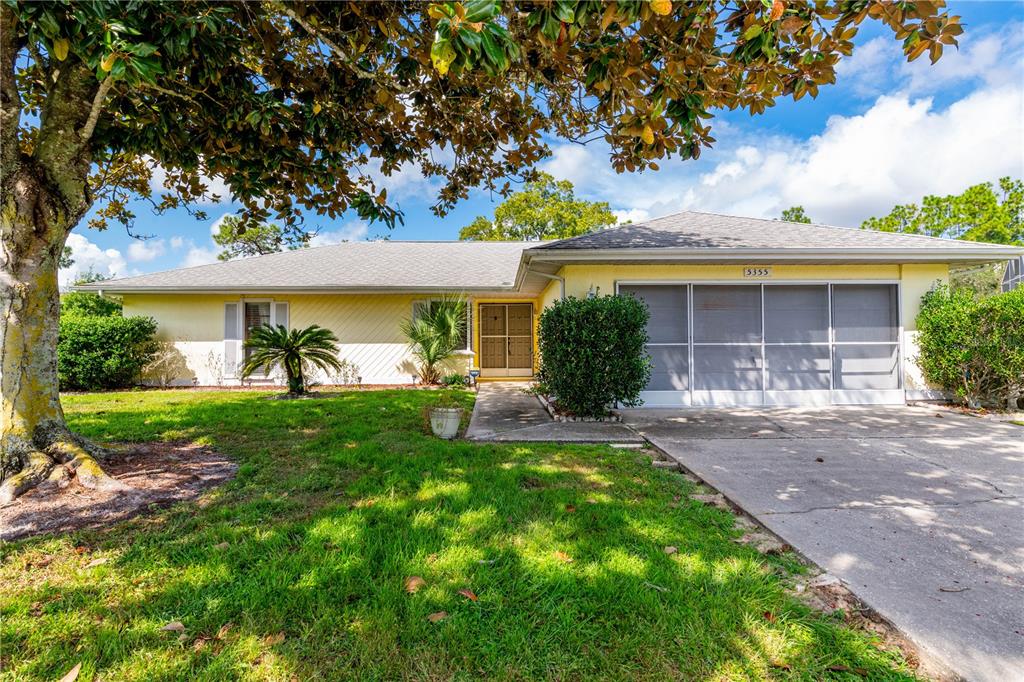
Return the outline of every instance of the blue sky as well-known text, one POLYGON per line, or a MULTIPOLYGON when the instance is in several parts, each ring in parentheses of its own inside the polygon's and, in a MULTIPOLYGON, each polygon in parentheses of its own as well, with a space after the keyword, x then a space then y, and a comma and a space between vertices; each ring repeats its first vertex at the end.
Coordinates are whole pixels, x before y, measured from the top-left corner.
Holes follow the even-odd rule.
MULTIPOLYGON (((891 33, 868 21, 857 36, 854 56, 841 63, 836 85, 823 88, 816 100, 783 101, 756 118, 742 112, 719 112, 712 124, 717 143, 698 160, 661 163, 661 171, 616 175, 607 162, 607 149, 598 144, 583 146, 552 141, 553 155, 540 168, 575 183, 578 195, 609 203, 622 219, 641 220, 682 210, 701 210, 757 217, 776 217, 783 208, 801 203, 816 222, 855 226, 870 216, 884 214, 895 204, 918 201, 922 195, 953 193, 978 182, 993 181, 1004 175, 1024 177, 1024 2, 950 2, 950 10, 961 15, 966 29, 958 51, 948 51, 935 67, 924 57, 908 65, 891 33)), ((105 275, 123 276, 213 262, 217 251, 210 237, 211 226, 235 207, 226 201, 202 207, 210 218, 200 223, 183 211, 154 215, 147 204, 137 203, 135 233, 155 236, 141 242, 117 228, 102 232, 77 227, 68 240, 77 263, 60 277, 63 284, 90 268, 105 275)), ((405 224, 389 231, 384 225, 368 225, 353 217, 331 220, 308 219, 321 230, 317 244, 387 235, 394 240, 451 239, 477 215, 491 215, 499 199, 479 190, 441 219, 429 211, 439 184, 424 178, 414 169, 406 169, 384 181, 390 199, 397 201, 405 214, 405 224)))

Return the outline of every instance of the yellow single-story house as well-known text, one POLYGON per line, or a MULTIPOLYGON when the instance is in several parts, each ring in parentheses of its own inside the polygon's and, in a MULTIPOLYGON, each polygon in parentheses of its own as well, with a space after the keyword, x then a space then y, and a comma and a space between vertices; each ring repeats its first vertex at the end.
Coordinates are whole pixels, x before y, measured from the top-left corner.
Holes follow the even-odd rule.
MULTIPOLYGON (((342 376, 318 377, 324 383, 407 384, 414 381, 416 366, 399 324, 432 298, 455 293, 469 300, 466 341, 449 369, 463 374, 476 368, 483 380, 531 378, 538 366, 536 327, 542 310, 562 297, 616 294, 639 296, 650 308, 648 351, 653 359, 652 377, 642 397, 649 406, 887 404, 938 397, 922 379, 915 363, 915 320, 922 295, 948 278, 950 265, 1003 261, 1024 253, 1020 248, 827 226, 686 212, 552 242, 454 242, 386 241, 345 243, 89 284, 79 288, 121 298, 125 314, 155 318, 160 336, 181 354, 179 385, 239 385, 238 369, 249 330, 266 323, 299 328, 314 324, 331 329, 340 339, 340 355, 347 368, 342 376)), ((281 381, 272 375, 254 381, 281 381)))

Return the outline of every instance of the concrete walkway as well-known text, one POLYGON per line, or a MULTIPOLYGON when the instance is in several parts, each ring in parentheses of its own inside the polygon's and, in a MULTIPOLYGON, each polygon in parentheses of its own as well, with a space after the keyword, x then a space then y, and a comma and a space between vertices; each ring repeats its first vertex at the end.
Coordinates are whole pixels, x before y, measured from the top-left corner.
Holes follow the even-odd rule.
POLYGON ((477 399, 465 437, 471 440, 509 442, 539 442, 544 441, 585 443, 643 444, 644 439, 624 424, 609 422, 555 422, 535 396, 524 391, 531 385, 527 382, 484 382, 479 385, 477 399))
POLYGON ((1024 680, 1024 428, 926 408, 861 408, 789 409, 645 410, 625 411, 626 420, 661 450, 729 498, 805 556, 845 582, 855 594, 916 642, 924 658, 974 682, 1024 680))

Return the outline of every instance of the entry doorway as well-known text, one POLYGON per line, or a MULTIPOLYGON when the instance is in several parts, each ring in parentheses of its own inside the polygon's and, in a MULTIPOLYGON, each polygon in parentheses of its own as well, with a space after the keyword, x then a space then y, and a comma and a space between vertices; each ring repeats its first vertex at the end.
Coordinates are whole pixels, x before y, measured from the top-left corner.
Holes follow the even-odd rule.
POLYGON ((479 305, 480 342, 480 361, 481 377, 528 377, 533 375, 533 303, 489 303, 479 305))

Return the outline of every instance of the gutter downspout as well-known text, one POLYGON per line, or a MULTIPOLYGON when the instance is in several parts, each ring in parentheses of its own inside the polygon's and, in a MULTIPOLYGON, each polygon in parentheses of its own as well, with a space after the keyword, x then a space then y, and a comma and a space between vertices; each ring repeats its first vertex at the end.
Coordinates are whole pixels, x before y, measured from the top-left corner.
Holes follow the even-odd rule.
POLYGON ((560 300, 565 300, 565 282, 564 277, 557 275, 549 274, 535 271, 536 272, 531 273, 545 278, 551 280, 558 281, 560 285, 560 300))

